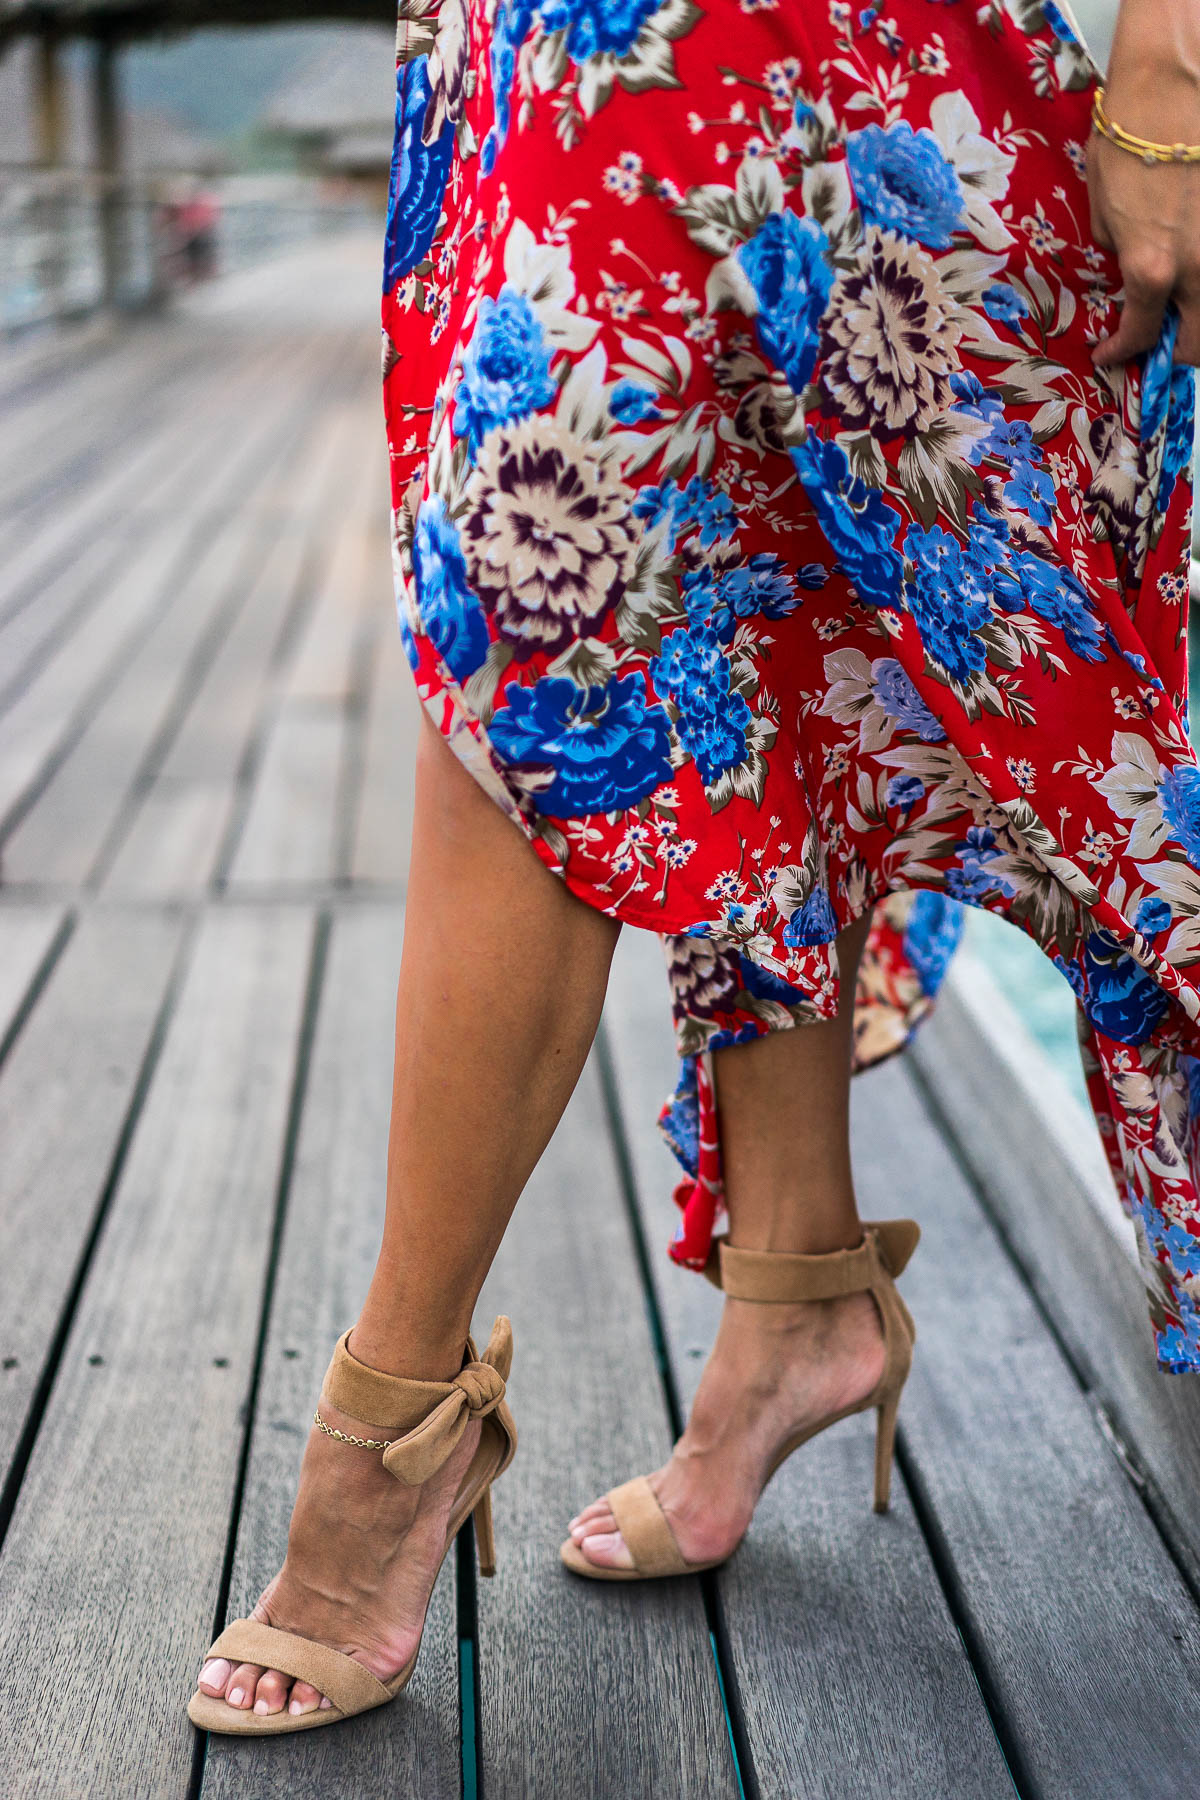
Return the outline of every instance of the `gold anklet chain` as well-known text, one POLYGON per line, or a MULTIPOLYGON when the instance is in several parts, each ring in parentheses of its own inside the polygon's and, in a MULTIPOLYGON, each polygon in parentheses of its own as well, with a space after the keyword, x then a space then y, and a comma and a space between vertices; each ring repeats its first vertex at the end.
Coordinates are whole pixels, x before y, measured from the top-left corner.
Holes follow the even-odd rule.
POLYGON ((1097 87, 1093 103, 1092 120, 1095 130, 1108 141, 1127 153, 1136 156, 1148 167, 1163 164, 1187 165, 1200 163, 1200 145, 1166 144, 1146 140, 1126 131, 1110 118, 1104 107, 1105 88, 1097 87))
POLYGON ((322 1417, 318 1408, 314 1413, 314 1422, 326 1435, 335 1440, 355 1446, 372 1450, 385 1450, 398 1440, 367 1440, 343 1432, 330 1426, 322 1417))

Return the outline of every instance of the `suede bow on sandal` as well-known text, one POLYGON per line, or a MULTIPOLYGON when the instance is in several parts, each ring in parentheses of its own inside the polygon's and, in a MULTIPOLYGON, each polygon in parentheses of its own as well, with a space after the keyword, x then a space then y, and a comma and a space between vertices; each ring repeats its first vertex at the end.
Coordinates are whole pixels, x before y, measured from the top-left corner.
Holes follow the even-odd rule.
MULTIPOLYGON (((883 1327, 885 1362, 880 1380, 863 1400, 834 1412, 787 1438, 767 1473, 767 1481, 798 1447, 843 1418, 873 1408, 878 1413, 874 1473, 874 1509, 887 1511, 898 1405, 911 1365, 916 1332, 912 1317, 894 1285, 920 1239, 920 1227, 909 1219, 864 1224, 864 1242, 854 1249, 816 1255, 738 1250, 721 1241, 704 1273, 731 1298, 765 1304, 813 1301, 869 1292, 875 1301, 883 1327)), ((596 1564, 569 1538, 561 1545, 561 1559, 573 1573, 599 1581, 631 1581, 701 1572, 728 1558, 692 1563, 682 1556, 669 1522, 646 1476, 634 1477, 604 1496, 635 1566, 626 1568, 596 1564)))
MULTIPOLYGON (((448 1523, 442 1561, 467 1517, 473 1514, 480 1574, 494 1575, 495 1557, 490 1488, 515 1455, 518 1435, 505 1396, 513 1349, 510 1320, 500 1315, 481 1358, 468 1337, 462 1368, 452 1382, 425 1382, 389 1376, 358 1361, 348 1349, 349 1331, 339 1340, 323 1384, 321 1403, 365 1425, 362 1439, 331 1430, 317 1408, 316 1421, 327 1434, 362 1449, 382 1450, 383 1467, 408 1487, 419 1487, 443 1466, 472 1422, 482 1421, 479 1444, 459 1486, 448 1523)), ((197 1688, 188 1706, 189 1718, 203 1730, 243 1735, 268 1735, 326 1726, 390 1702, 413 1676, 420 1645, 393 1679, 383 1682, 359 1661, 331 1647, 249 1618, 229 1623, 212 1645, 206 1657, 273 1668, 315 1687, 332 1705, 304 1713, 251 1714, 197 1688)))

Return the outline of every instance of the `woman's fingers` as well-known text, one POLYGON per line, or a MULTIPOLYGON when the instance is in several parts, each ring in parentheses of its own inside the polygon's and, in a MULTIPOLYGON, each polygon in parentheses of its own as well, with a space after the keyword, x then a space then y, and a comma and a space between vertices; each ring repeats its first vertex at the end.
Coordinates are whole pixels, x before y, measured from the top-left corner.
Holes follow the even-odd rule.
POLYGON ((1095 365, 1105 369, 1154 348, 1162 331, 1165 309, 1175 287, 1177 271, 1170 259, 1149 249, 1135 249, 1124 255, 1121 263, 1125 296, 1117 331, 1098 345, 1092 354, 1095 365))

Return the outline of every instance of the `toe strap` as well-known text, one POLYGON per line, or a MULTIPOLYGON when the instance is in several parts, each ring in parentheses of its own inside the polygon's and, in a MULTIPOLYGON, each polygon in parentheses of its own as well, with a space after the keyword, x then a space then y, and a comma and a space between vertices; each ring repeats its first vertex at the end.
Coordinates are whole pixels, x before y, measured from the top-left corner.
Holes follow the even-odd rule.
POLYGON ((606 1498, 638 1573, 649 1577, 688 1573, 690 1566, 681 1554, 668 1521, 646 1477, 638 1476, 611 1490, 606 1498))
POLYGON ((227 1626, 214 1642, 207 1656, 227 1659, 234 1664, 245 1663, 279 1670, 310 1685, 325 1696, 347 1717, 386 1703, 393 1697, 386 1686, 358 1661, 334 1649, 255 1620, 240 1619, 227 1626))

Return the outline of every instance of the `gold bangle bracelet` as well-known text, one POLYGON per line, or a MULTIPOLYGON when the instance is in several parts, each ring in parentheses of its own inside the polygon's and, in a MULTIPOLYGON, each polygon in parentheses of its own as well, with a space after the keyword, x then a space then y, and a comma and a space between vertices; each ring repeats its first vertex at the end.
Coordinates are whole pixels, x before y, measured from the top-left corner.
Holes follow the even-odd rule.
POLYGON ((1105 88, 1099 87, 1094 95, 1092 121, 1096 131, 1108 141, 1126 153, 1136 156, 1147 166, 1166 164, 1183 165, 1200 163, 1200 145, 1164 144, 1146 140, 1128 132, 1111 120, 1104 107, 1105 88))

